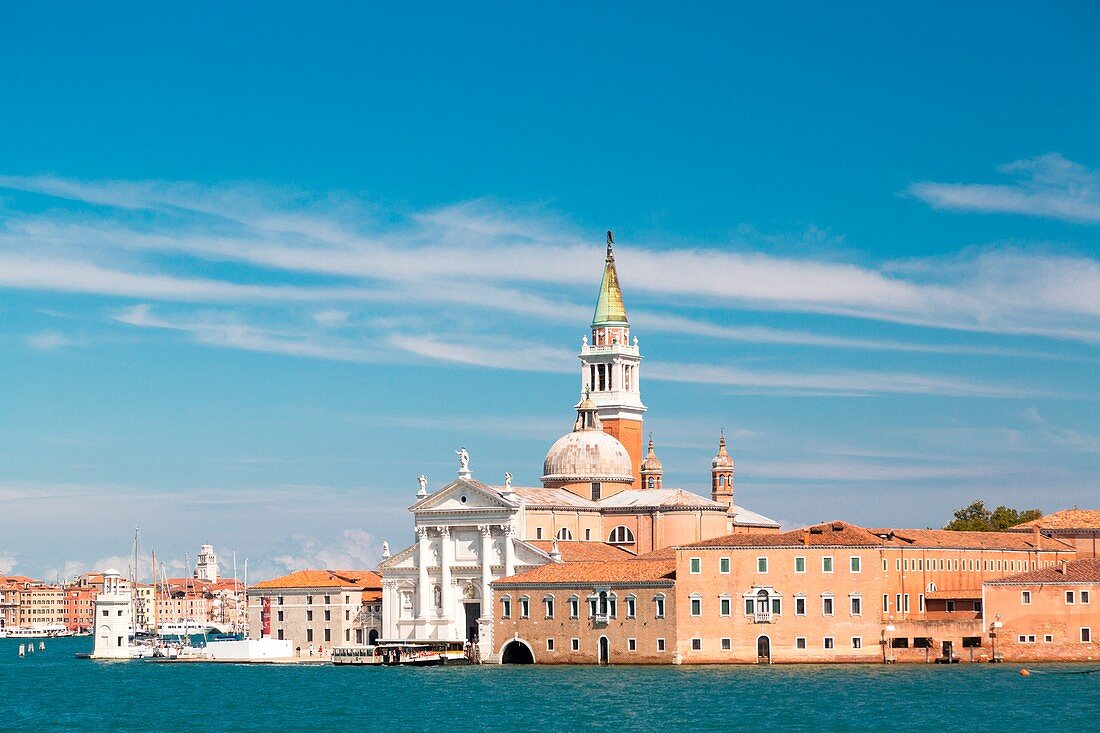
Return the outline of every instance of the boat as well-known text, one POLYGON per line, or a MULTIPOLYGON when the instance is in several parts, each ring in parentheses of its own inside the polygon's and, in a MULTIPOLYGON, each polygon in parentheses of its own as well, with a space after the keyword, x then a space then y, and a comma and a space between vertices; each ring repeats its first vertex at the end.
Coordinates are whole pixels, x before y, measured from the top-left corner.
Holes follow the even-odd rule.
POLYGON ((157 635, 161 637, 175 637, 180 638, 194 636, 200 636, 212 633, 219 633, 217 629, 208 623, 199 623, 192 619, 185 619, 180 621, 165 622, 158 625, 157 630, 157 635))
POLYGON ((343 647, 334 649, 332 658, 333 664, 380 664, 384 666, 445 666, 470 664, 470 649, 464 641, 397 641, 395 642, 382 642, 369 653, 367 647, 358 647, 366 651, 358 653, 355 647, 343 647), (367 657, 375 657, 381 661, 366 661, 367 657))
POLYGON ((0 638, 52 638, 74 636, 75 632, 69 629, 64 624, 42 624, 28 627, 8 627, 0 628, 0 638))

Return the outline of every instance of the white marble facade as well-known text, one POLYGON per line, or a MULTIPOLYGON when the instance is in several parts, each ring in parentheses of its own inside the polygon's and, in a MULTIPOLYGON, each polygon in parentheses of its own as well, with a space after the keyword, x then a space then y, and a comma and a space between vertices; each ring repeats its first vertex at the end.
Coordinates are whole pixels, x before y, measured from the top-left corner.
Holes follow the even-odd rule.
POLYGON ((523 504, 507 487, 491 487, 473 479, 467 471, 439 490, 420 498, 410 509, 414 516, 416 543, 382 561, 384 640, 477 640, 482 659, 491 659, 494 654, 492 635, 494 609, 491 582, 551 561, 548 555, 523 541, 523 504))

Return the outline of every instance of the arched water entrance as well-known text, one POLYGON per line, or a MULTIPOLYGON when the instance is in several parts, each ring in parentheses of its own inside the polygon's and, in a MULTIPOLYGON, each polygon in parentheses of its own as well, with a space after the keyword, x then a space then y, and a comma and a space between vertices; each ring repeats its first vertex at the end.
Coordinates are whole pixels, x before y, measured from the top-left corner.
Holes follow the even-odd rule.
POLYGON ((501 664, 534 664, 535 660, 531 649, 523 642, 517 639, 507 643, 502 650, 501 655, 501 664))
POLYGON ((379 634, 376 629, 371 629, 368 635, 368 644, 372 646, 377 645, 377 642, 379 634))
POLYGON ((610 663, 609 639, 605 636, 600 636, 598 644, 598 663, 601 665, 606 665, 610 663))
POLYGON ((770 640, 768 636, 762 635, 757 638, 757 663, 768 664, 771 663, 770 640))

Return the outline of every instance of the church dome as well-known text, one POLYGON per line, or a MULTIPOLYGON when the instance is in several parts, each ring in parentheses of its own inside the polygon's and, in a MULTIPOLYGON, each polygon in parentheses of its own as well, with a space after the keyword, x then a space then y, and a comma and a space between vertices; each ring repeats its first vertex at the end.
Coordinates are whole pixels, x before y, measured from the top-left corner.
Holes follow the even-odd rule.
POLYGON ((577 483, 594 481, 607 482, 634 483, 631 459, 624 445, 614 437, 604 432, 598 417, 596 404, 587 395, 577 406, 578 415, 573 431, 560 438, 551 446, 544 460, 543 483, 577 483))

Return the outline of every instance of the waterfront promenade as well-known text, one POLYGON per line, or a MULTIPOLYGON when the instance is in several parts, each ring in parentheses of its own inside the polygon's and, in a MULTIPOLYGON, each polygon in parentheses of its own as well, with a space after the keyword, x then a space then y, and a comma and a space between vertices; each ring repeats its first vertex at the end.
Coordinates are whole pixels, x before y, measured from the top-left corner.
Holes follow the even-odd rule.
POLYGON ((627 731, 679 730, 726 731, 742 727, 773 730, 860 731, 891 727, 915 733, 946 730, 1011 731, 1033 727, 1040 720, 1055 720, 1067 730, 1086 730, 1100 714, 1100 674, 1078 674, 1092 665, 1043 665, 1025 679, 1012 665, 808 665, 709 667, 472 667, 359 669, 306 665, 180 665, 78 660, 72 654, 90 648, 90 638, 48 640, 45 652, 20 661, 13 640, 0 640, 0 710, 6 728, 17 730, 201 730, 245 731, 314 729, 406 732, 445 729, 450 733, 496 730, 627 731))

